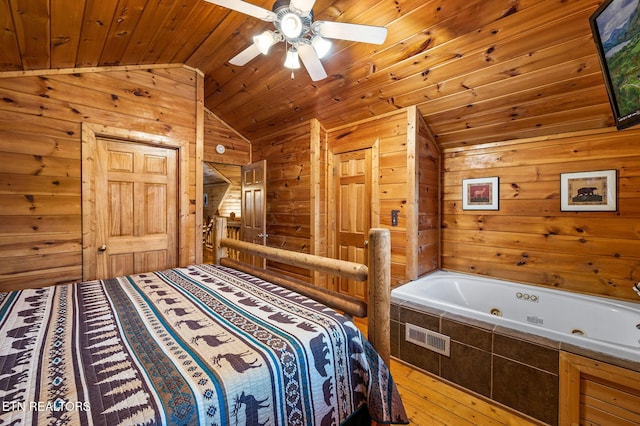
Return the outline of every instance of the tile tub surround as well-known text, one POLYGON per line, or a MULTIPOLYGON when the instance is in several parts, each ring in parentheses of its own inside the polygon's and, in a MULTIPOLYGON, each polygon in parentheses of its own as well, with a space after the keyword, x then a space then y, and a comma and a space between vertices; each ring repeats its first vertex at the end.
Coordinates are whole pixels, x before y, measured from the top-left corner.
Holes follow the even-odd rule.
POLYGON ((549 424, 558 424, 558 381, 559 345, 545 339, 525 340, 506 329, 491 324, 439 312, 424 312, 391 304, 391 348, 393 356, 415 366, 549 424), (406 322, 450 336, 451 357, 447 357, 404 340, 406 322))
POLYGON ((620 358, 494 324, 446 312, 426 306, 418 308, 391 303, 391 355, 403 361, 551 425, 558 424, 559 372, 559 351, 569 352, 634 371, 640 372, 640 363, 620 358), (447 357, 415 344, 405 341, 405 328, 407 323, 450 336, 451 357, 447 357))

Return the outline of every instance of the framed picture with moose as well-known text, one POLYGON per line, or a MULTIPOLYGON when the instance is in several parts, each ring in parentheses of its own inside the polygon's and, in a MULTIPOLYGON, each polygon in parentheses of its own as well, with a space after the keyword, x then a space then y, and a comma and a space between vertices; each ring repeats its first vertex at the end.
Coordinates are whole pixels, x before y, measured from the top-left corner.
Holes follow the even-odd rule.
POLYGON ((593 171, 561 174, 561 211, 616 211, 617 207, 616 200, 617 170, 604 170, 602 171, 593 171))
POLYGON ((463 210, 499 210, 499 177, 489 177, 485 178, 462 179, 462 186, 463 210))

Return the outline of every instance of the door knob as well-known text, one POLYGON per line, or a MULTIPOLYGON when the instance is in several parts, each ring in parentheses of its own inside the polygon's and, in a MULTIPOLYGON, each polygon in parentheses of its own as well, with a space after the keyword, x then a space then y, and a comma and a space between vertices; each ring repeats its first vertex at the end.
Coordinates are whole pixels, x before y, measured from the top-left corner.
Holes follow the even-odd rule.
POLYGON ((364 246, 367 247, 368 247, 368 242, 369 244, 368 240, 365 240, 364 242, 364 246))
POLYGON ((98 251, 101 252, 103 252, 107 250, 107 246, 103 244, 98 247, 98 251))
POLYGON ((261 238, 267 238, 268 236, 268 234, 262 233, 258 234, 258 237, 261 238))

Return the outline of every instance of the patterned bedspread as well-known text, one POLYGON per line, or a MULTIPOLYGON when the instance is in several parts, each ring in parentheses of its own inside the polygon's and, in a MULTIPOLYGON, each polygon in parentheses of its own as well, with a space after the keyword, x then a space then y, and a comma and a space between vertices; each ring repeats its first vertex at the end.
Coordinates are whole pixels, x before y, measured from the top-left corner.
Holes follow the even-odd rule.
POLYGON ((210 265, 198 265, 112 279, 5 293, 0 293, 0 424, 118 425, 124 424, 281 425, 340 425, 365 403, 372 418, 382 423, 407 423, 404 409, 387 368, 353 324, 335 311, 290 291, 231 269, 210 265))

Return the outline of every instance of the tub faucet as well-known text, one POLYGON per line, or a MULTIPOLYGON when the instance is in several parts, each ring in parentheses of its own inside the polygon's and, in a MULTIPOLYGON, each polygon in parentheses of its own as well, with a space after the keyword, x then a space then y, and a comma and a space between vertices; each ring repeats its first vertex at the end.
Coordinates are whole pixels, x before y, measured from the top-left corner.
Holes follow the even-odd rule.
POLYGON ((632 287, 635 292, 640 296, 640 282, 636 282, 632 287))

